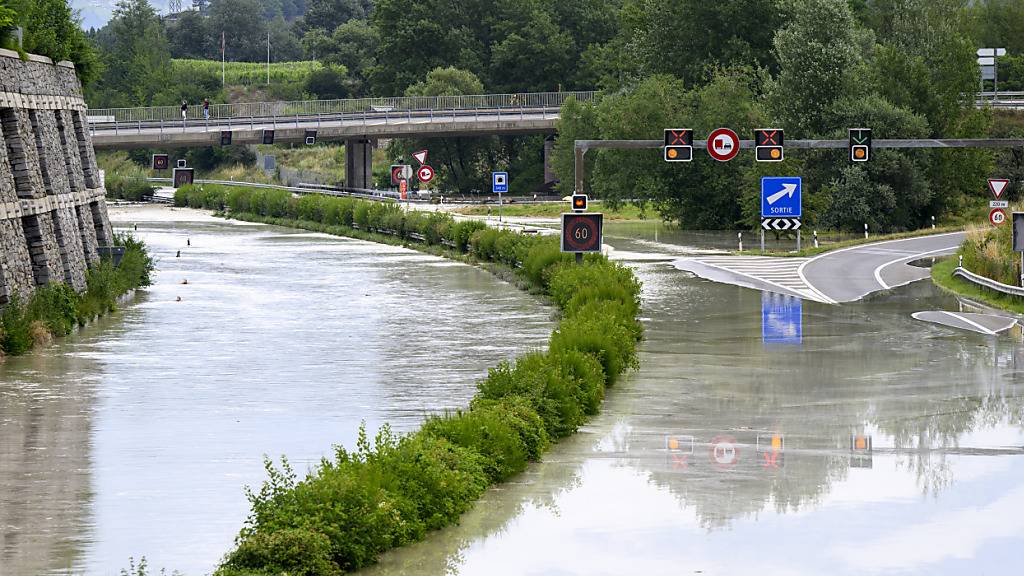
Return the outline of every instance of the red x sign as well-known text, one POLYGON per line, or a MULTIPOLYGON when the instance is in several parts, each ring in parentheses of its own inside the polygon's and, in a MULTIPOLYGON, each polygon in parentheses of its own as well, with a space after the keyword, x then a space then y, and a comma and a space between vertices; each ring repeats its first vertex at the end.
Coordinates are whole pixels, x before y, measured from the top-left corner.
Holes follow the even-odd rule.
POLYGON ((692 130, 688 129, 665 129, 664 134, 664 142, 665 146, 692 146, 692 130))
POLYGON ((783 146, 783 131, 779 129, 760 129, 755 131, 757 138, 756 146, 783 146))

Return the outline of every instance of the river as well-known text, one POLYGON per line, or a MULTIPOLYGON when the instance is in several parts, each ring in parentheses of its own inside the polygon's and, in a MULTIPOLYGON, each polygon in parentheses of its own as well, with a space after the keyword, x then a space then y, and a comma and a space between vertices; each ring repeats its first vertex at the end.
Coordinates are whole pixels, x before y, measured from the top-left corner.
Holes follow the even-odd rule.
POLYGON ((116 313, 53 345, 0 365, 0 575, 115 574, 144 555, 152 568, 207 574, 230 547, 248 512, 243 486, 258 486, 264 477, 262 457, 286 455, 300 474, 332 451, 334 443, 353 447, 361 420, 372 431, 386 421, 401 431, 416 429, 426 414, 465 406, 475 390, 474 382, 500 361, 545 344, 553 325, 552 308, 482 270, 405 249, 275 227, 224 221, 192 210, 164 208, 111 209, 115 227, 135 227, 158 261, 155 282, 116 313))
MULTIPOLYGON (((925 281, 842 307, 805 302, 700 280, 652 257, 653 238, 612 240, 618 253, 629 255, 644 284, 644 325, 640 370, 624 378, 607 396, 602 414, 513 481, 490 491, 456 526, 431 534, 425 541, 387 553, 368 574, 580 574, 924 574, 1009 573, 1024 560, 1024 353, 1019 335, 989 337, 916 321, 912 312, 959 306, 925 281)), ((260 454, 286 454, 303 470, 337 441, 351 445, 360 419, 413 429, 429 411, 462 405, 485 367, 545 340, 551 311, 483 272, 400 249, 166 211, 162 221, 140 221, 139 231, 161 257, 158 284, 119 314, 59 344, 1 367, 4 446, 0 495, 20 530, 4 529, 4 559, 15 557, 18 576, 70 566, 77 572, 106 574, 126 565, 128 555, 147 555, 151 565, 196 574, 207 572, 227 548, 247 512, 240 486, 260 482, 260 454)), ((679 234, 668 255, 728 245, 679 234)))

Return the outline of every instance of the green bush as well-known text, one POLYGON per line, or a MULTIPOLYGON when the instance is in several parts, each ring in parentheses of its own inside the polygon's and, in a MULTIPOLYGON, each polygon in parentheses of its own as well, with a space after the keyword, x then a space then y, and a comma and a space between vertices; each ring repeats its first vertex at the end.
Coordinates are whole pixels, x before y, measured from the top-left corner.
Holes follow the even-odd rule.
POLYGON ((482 455, 485 459, 485 471, 492 482, 501 481, 523 470, 527 462, 528 448, 524 439, 510 420, 515 420, 514 416, 494 405, 447 415, 430 417, 423 425, 422 434, 445 439, 458 446, 470 449, 482 455))
POLYGON ((258 570, 262 573, 276 574, 285 572, 298 576, 329 576, 342 574, 341 570, 331 557, 331 548, 330 541, 324 534, 303 528, 287 528, 272 532, 259 532, 240 542, 238 548, 232 553, 230 561, 231 567, 258 570))

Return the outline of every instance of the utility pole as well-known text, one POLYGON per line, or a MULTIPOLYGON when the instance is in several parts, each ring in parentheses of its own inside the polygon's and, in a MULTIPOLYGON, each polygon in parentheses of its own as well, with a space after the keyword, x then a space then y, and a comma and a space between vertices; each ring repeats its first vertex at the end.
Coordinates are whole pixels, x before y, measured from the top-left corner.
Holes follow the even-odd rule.
POLYGON ((271 42, 270 32, 268 29, 267 38, 267 83, 268 87, 270 84, 270 56, 271 46, 270 42, 271 42))
POLYGON ((222 31, 222 87, 226 86, 225 75, 225 60, 226 42, 226 38, 225 33, 226 32, 222 31))

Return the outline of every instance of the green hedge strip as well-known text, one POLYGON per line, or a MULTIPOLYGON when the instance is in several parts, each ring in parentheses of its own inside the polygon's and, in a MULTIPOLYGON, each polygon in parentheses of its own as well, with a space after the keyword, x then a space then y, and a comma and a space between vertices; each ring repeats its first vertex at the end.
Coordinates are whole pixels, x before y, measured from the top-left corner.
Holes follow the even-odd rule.
POLYGON ((378 233, 432 245, 443 245, 481 261, 499 263, 516 269, 528 282, 546 292, 562 314, 547 351, 534 351, 490 370, 467 409, 429 417, 418 432, 397 436, 383 426, 372 443, 362 428, 354 453, 339 447, 333 459, 325 459, 300 481, 284 459, 280 469, 267 460, 268 479, 258 492, 247 491, 252 510, 231 551, 218 570, 218 575, 263 574, 316 575, 345 573, 374 563, 383 551, 422 539, 427 532, 456 522, 487 487, 522 472, 530 461, 538 461, 553 440, 570 435, 598 411, 606 389, 625 371, 637 367, 637 344, 643 333, 637 318, 640 310, 640 284, 630 269, 590 254, 582 265, 574 265, 572 256, 560 252, 556 238, 491 229, 478 221, 457 221, 443 213, 406 212, 397 204, 315 195, 296 197, 281 190, 185 186, 177 191, 175 205, 226 211, 242 219, 271 221, 342 233, 378 233))

